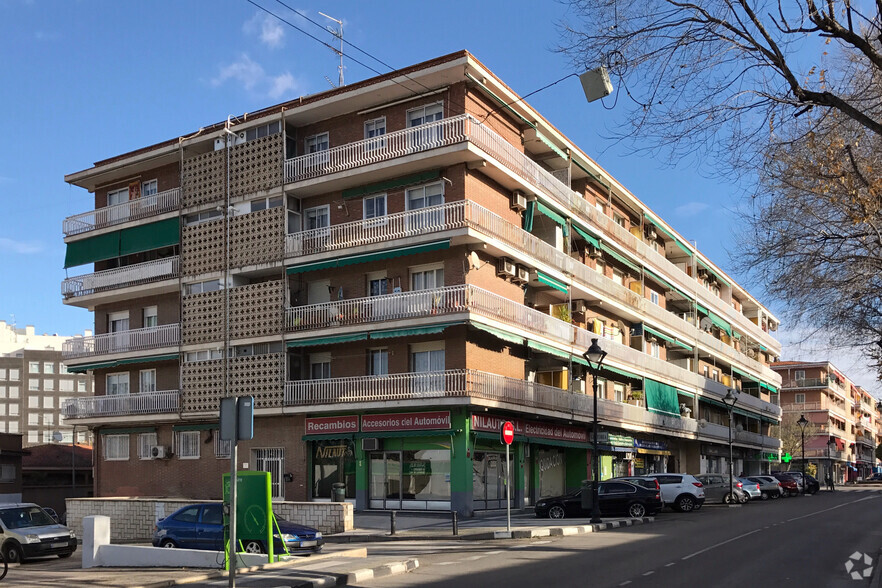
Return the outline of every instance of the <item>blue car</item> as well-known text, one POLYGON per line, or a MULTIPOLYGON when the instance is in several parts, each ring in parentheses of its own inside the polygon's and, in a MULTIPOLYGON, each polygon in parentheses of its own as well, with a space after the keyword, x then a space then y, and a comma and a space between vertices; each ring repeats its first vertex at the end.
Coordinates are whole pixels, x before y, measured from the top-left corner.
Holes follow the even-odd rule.
MULTIPOLYGON (((223 551, 225 530, 223 515, 223 505, 219 503, 205 503, 182 507, 167 517, 157 521, 152 542, 154 547, 197 549, 223 551)), ((319 553, 324 545, 321 531, 277 518, 278 529, 273 532, 274 541, 273 550, 276 555, 284 554, 285 548, 292 553, 319 553)), ((267 553, 265 541, 260 538, 239 536, 239 540, 244 551, 248 553, 267 553)))

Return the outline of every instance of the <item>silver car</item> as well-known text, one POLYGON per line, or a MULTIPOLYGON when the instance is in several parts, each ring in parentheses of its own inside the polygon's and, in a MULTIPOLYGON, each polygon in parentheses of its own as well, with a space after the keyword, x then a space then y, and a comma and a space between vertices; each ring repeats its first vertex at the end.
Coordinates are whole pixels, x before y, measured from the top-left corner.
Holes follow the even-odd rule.
POLYGON ((763 496, 762 495, 760 484, 749 479, 749 478, 739 477, 734 479, 742 484, 742 490, 748 494, 750 500, 759 499, 763 496))
POLYGON ((749 476, 747 479, 760 485, 761 498, 764 500, 771 499, 776 499, 784 495, 784 491, 779 481, 772 476, 765 475, 749 476))
POLYGON ((733 479, 733 493, 734 499, 730 499, 729 494, 730 488, 728 475, 718 474, 702 474, 695 476, 703 485, 708 502, 718 502, 728 504, 736 503, 743 504, 749 500, 749 496, 744 491, 741 487, 743 485, 737 479, 733 479))

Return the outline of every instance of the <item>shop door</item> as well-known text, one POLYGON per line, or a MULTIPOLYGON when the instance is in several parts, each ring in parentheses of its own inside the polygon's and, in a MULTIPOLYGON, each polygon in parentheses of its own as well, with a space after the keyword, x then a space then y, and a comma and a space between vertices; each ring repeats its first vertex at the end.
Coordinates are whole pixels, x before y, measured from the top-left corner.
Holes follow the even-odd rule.
MULTIPOLYGON (((476 452, 473 464, 473 509, 478 510, 500 509, 505 508, 506 483, 505 454, 493 452, 476 452)), ((514 500, 514 492, 512 492, 512 500, 514 500)))
POLYGON ((402 467, 402 452, 375 452, 370 454, 370 493, 369 498, 370 508, 383 509, 401 509, 402 467))

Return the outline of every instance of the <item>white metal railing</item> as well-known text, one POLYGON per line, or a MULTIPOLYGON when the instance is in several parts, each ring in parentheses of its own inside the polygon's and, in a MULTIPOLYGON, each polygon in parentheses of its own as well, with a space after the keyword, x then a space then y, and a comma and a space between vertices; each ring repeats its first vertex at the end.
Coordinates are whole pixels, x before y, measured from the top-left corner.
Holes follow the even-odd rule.
POLYGON ((167 279, 179 277, 180 266, 179 255, 155 260, 68 278, 63 281, 61 287, 62 295, 66 298, 88 295, 105 290, 132 286, 167 279))
POLYGON ((175 210, 179 207, 180 193, 180 188, 174 188, 162 192, 79 214, 68 217, 63 222, 63 233, 68 236, 151 216, 175 210))
POLYGON ((180 324, 171 324, 123 331, 86 337, 77 337, 64 341, 62 351, 63 358, 70 359, 118 353, 132 352, 178 345, 180 340, 180 324))
POLYGON ((180 395, 178 390, 169 390, 144 393, 86 397, 67 400, 62 405, 62 415, 68 419, 110 416, 145 414, 170 413, 178 412, 180 395))
POLYGON ((299 156, 285 161, 285 177, 288 182, 300 181, 328 174, 347 170, 362 166, 462 142, 467 140, 467 114, 453 117, 332 148, 326 150, 299 156))

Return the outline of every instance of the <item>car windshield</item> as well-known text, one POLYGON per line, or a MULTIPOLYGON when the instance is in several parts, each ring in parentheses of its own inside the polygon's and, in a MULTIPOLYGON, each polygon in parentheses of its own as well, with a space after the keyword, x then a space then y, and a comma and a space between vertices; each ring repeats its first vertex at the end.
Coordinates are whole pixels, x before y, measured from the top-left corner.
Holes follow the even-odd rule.
POLYGON ((17 529, 31 527, 35 527, 55 524, 54 520, 39 507, 35 506, 23 507, 4 509, 0 513, 0 518, 8 529, 17 529))

